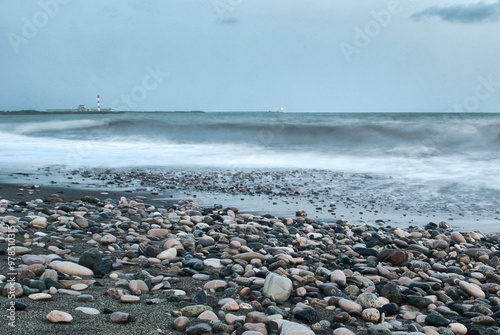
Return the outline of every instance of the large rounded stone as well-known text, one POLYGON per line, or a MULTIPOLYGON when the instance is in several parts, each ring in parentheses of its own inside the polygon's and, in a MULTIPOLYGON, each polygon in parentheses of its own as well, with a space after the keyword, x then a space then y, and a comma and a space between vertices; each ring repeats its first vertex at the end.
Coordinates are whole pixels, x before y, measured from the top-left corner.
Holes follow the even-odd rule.
POLYGON ((407 303, 413 306, 421 309, 425 308, 432 303, 432 300, 428 298, 414 295, 409 295, 405 298, 407 303))
POLYGON ((47 218, 38 216, 34 218, 29 224, 30 227, 38 229, 45 229, 47 226, 47 218))
POLYGON ((339 302, 339 307, 345 311, 348 312, 355 311, 361 313, 363 309, 363 307, 359 304, 351 300, 345 299, 340 299, 339 302))
POLYGON ((366 292, 361 294, 357 297, 357 302, 364 308, 377 308, 381 307, 381 304, 376 294, 366 292))
POLYGON ((379 321, 380 319, 380 311, 374 308, 368 308, 362 311, 362 318, 366 321, 375 323, 379 321))
POLYGON ((174 328, 179 331, 184 331, 190 326, 190 322, 188 318, 184 316, 183 316, 176 318, 173 323, 174 328))
POLYGON ((50 267, 54 269, 62 272, 68 275, 77 276, 93 276, 94 272, 88 268, 71 262, 65 261, 54 261, 49 264, 50 267))
POLYGON ((460 288, 466 292, 470 295, 476 298, 485 298, 485 294, 479 286, 475 284, 469 283, 465 281, 460 281, 459 284, 460 288))
POLYGON ((273 273, 270 273, 266 278, 264 286, 262 291, 265 296, 271 297, 275 300, 285 301, 289 298, 292 291, 293 286, 291 280, 285 277, 280 276, 273 273))

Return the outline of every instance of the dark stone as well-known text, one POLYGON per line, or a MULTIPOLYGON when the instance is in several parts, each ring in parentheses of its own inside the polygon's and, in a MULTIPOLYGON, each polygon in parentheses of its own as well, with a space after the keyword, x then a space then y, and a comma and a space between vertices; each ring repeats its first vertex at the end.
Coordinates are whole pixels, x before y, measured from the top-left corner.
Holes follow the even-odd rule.
POLYGON ((443 326, 445 327, 449 325, 450 321, 442 316, 435 314, 428 314, 425 320, 426 323, 432 326, 436 326, 439 327, 443 326))
POLYGON ((113 310, 108 308, 104 308, 103 313, 106 314, 110 314, 114 312, 113 310))
POLYGON ((381 307, 387 316, 394 315, 398 314, 400 311, 400 309, 397 303, 392 303, 384 305, 381 307))
POLYGON ((82 253, 81 257, 79 259, 78 264, 86 267, 93 270, 94 269, 94 265, 102 260, 102 256, 97 248, 91 248, 82 253))
POLYGON ((197 304, 198 305, 206 305, 207 301, 207 296, 204 290, 199 290, 194 296, 192 299, 193 303, 197 304))
POLYGON ((26 310, 26 306, 27 307, 24 303, 17 301, 15 301, 14 306, 15 310, 19 311, 23 311, 26 310))
POLYGON ((99 275, 105 275, 111 272, 113 261, 110 259, 104 259, 94 264, 94 274, 99 275))
POLYGON ((386 298, 392 303, 400 304, 402 301, 402 297, 401 292, 397 284, 391 281, 388 281, 381 290, 380 293, 381 296, 386 298))
POLYGON ((277 322, 273 321, 268 321, 270 322, 267 322, 266 326, 268 334, 272 334, 276 333, 277 334, 279 330, 279 326, 277 322))
POLYGON ((168 302, 178 302, 180 301, 180 297, 174 294, 169 294, 171 295, 168 295, 166 299, 167 299, 168 302))
POLYGON ((272 305, 271 305, 266 308, 266 312, 265 313, 269 315, 275 314, 279 314, 283 316, 284 319, 288 318, 290 315, 291 314, 284 310, 276 306, 272 305))
MULTIPOLYGON (((231 297, 235 298, 238 295, 237 290, 235 287, 230 287, 226 289, 220 288, 223 289, 223 297, 231 297)), ((216 291, 217 293, 217 290, 216 291)))
POLYGON ((430 290, 431 290, 431 286, 427 283, 421 282, 412 282, 409 287, 410 289, 417 288, 418 288, 426 292, 430 290))
POLYGON ((302 321, 306 323, 313 324, 319 321, 317 313, 314 309, 305 309, 297 312, 294 315, 295 318, 302 321))
POLYGON ((86 196, 80 200, 90 203, 92 203, 97 204, 100 200, 98 198, 90 196, 86 196))
POLYGON ((463 271, 460 267, 454 266, 450 266, 447 268, 447 272, 450 273, 455 273, 461 275, 463 275, 464 272, 463 271))
POLYGON ((191 258, 191 259, 186 260, 184 264, 185 267, 189 267, 195 270, 200 271, 204 269, 204 267, 203 262, 199 259, 195 258, 191 258))
POLYGON ((112 263, 112 269, 115 270, 120 270, 124 268, 122 267, 124 267, 122 263, 117 262, 113 262, 115 263, 112 263))
POLYGON ((325 296, 332 296, 338 292, 339 292, 339 288, 338 288, 337 284, 333 283, 324 283, 326 284, 321 284, 319 287, 322 292, 325 296))
POLYGON ((30 288, 37 289, 41 292, 42 292, 47 289, 45 283, 40 280, 34 280, 28 285, 30 288))
POLYGON ((187 328, 184 332, 188 335, 211 335, 212 333, 212 329, 210 325, 205 323, 201 323, 187 328))
POLYGON ((44 281, 45 286, 49 288, 51 287, 55 287, 56 289, 60 289, 64 288, 64 286, 58 282, 50 278, 46 278, 44 281))
POLYGON ((269 269, 272 271, 277 270, 279 268, 287 269, 287 265, 285 261, 281 260, 280 260, 273 263, 269 266, 269 269))
POLYGON ((379 253, 374 249, 371 248, 357 247, 353 249, 355 250, 354 251, 361 255, 365 257, 371 256, 378 257, 379 253))
POLYGON ((451 290, 447 292, 447 294, 451 299, 455 301, 460 299, 461 298, 457 291, 453 290, 451 290))
POLYGON ((144 253, 146 257, 156 257, 158 254, 162 252, 162 251, 158 246, 152 245, 148 245, 145 249, 144 253))
POLYGON ((199 272, 193 269, 187 268, 183 268, 179 274, 179 276, 188 277, 190 277, 194 275, 194 274, 198 274, 199 272))
POLYGON ((408 303, 411 305, 421 309, 425 308, 430 304, 433 302, 428 298, 423 297, 414 295, 407 295, 405 299, 407 303, 408 303))
MULTIPOLYGON (((455 311, 462 315, 463 314, 468 311, 468 308, 463 305, 459 303, 452 303, 449 307, 450 309, 455 311)), ((448 293, 449 295, 449 292, 448 293)))
POLYGON ((218 300, 213 296, 209 295, 208 294, 207 299, 206 305, 207 305, 215 309, 218 305, 218 300))
POLYGON ((71 207, 66 205, 62 205, 58 207, 58 210, 60 210, 68 213, 74 210, 74 207, 71 207))
POLYGON ((408 327, 408 330, 411 332, 419 332, 424 333, 424 330, 422 326, 417 323, 413 322, 415 323, 411 323, 408 327))

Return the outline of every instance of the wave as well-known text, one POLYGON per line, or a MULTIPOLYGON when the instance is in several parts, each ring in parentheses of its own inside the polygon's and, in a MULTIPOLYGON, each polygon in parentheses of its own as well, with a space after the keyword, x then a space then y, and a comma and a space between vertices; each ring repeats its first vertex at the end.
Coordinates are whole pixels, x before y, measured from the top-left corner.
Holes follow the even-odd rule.
POLYGON ((274 150, 313 151, 332 153, 356 152, 408 156, 424 156, 441 155, 488 150, 498 150, 500 146, 500 124, 497 119, 493 123, 474 120, 447 122, 438 119, 413 121, 401 120, 388 120, 378 121, 352 118, 346 119, 301 120, 297 118, 261 118, 242 120, 210 118, 205 114, 201 117, 151 118, 121 118, 97 120, 72 120, 41 122, 30 122, 16 125, 10 132, 33 137, 46 137, 73 140, 108 141, 177 144, 232 144, 256 146, 274 150))
MULTIPOLYGON (((36 122, 32 122, 13 124, 9 124, 10 132, 20 134, 37 136, 45 134, 48 136, 52 136, 57 137, 57 133, 64 133, 68 131, 79 129, 84 130, 84 131, 106 126, 113 122, 110 120, 70 120, 66 121, 54 121, 36 122)), ((5 132, 7 129, 4 129, 5 132)))

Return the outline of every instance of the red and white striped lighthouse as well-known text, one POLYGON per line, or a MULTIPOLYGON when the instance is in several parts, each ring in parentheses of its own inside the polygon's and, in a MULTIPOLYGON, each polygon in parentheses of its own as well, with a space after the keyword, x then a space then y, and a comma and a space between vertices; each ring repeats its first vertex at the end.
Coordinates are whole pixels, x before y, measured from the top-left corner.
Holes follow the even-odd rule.
POLYGON ((100 97, 101 96, 97 95, 97 111, 100 111, 100 97))

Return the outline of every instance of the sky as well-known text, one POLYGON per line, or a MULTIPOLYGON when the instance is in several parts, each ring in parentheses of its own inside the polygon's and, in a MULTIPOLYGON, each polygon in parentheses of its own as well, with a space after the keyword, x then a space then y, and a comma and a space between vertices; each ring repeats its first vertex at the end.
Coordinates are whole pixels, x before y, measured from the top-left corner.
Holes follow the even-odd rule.
POLYGON ((101 99, 101 107, 135 111, 182 110, 232 111, 277 110, 283 107, 288 112, 469 112, 500 111, 500 0, 488 1, 308 0, 66 0, 0 0, 0 110, 77 108, 80 104, 95 108, 97 94, 101 99))

